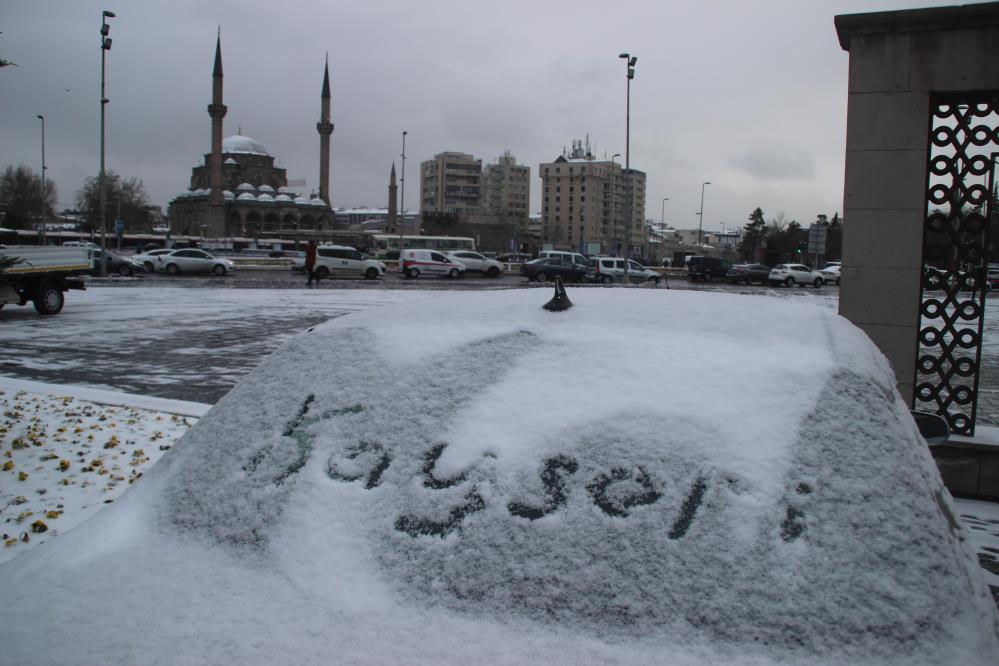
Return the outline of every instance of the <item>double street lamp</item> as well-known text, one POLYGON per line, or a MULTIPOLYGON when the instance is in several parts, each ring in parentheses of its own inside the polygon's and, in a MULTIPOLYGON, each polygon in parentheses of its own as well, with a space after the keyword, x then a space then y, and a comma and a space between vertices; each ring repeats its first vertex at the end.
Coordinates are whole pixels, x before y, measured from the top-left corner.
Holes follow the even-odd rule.
POLYGON ((626 92, 626 162, 625 166, 626 178, 626 196, 624 242, 624 277, 625 285, 629 283, 630 234, 633 194, 630 167, 630 83, 634 76, 637 57, 627 53, 620 53, 619 58, 624 59, 626 66, 627 85, 626 92))
POLYGON ((41 120, 41 158, 42 162, 41 173, 41 209, 40 214, 41 228, 41 241, 42 245, 47 245, 46 234, 47 207, 46 194, 46 182, 45 173, 47 168, 45 162, 45 121, 44 116, 39 114, 36 117, 41 120))
POLYGON ((102 24, 100 29, 101 67, 100 120, 100 160, 99 183, 100 198, 101 250, 101 262, 100 273, 101 277, 107 277, 106 227, 106 207, 107 199, 105 177, 105 108, 109 100, 105 96, 106 52, 111 49, 112 40, 109 36, 110 26, 105 20, 116 16, 114 12, 103 10, 102 15, 102 24))
POLYGON ((699 214, 698 243, 698 247, 700 247, 702 243, 703 212, 704 202, 704 194, 705 186, 711 184, 709 181, 702 182, 701 202, 699 214))

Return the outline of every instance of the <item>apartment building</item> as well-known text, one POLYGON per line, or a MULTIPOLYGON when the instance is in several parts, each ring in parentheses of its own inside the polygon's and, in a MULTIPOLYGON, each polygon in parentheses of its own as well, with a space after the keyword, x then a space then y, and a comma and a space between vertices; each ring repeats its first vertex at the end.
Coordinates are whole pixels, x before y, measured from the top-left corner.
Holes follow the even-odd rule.
POLYGON ((483 168, 482 183, 482 194, 483 212, 487 214, 521 219, 526 227, 530 203, 530 167, 523 165, 518 165, 515 158, 508 150, 492 164, 487 165, 483 168))
POLYGON ((481 211, 482 205, 482 163, 472 155, 458 152, 442 152, 421 164, 420 210, 422 214, 478 215, 481 211))
POLYGON ((633 169, 629 173, 613 159, 598 160, 592 154, 588 145, 578 140, 572 142, 572 150, 562 154, 552 162, 539 164, 539 175, 542 180, 542 244, 557 249, 575 250, 587 254, 623 254, 626 232, 632 249, 631 256, 642 257, 646 243, 644 224, 646 180, 646 173, 633 169))

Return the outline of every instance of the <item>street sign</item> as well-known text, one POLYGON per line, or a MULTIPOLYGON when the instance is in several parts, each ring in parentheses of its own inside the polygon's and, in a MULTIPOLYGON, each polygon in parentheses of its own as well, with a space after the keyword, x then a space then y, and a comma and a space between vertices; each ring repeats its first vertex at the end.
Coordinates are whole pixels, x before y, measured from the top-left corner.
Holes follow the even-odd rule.
POLYGON ((814 255, 824 255, 826 248, 827 232, 828 228, 825 224, 814 223, 810 225, 808 239, 808 253, 814 255))

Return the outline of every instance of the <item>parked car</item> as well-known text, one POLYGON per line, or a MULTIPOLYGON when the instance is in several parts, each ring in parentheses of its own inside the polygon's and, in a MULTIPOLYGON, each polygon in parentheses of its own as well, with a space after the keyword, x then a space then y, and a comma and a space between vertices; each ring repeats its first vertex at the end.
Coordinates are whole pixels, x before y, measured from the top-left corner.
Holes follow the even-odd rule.
POLYGON ((446 256, 464 265, 467 272, 476 272, 490 278, 494 278, 500 275, 503 270, 503 264, 494 258, 487 257, 482 254, 473 251, 461 250, 462 251, 446 252, 446 256))
POLYGON ((235 270, 235 265, 230 259, 217 258, 202 250, 194 248, 185 248, 176 250, 156 256, 155 271, 163 271, 172 275, 180 273, 187 273, 210 272, 220 276, 235 270))
POLYGON ((174 249, 161 249, 153 249, 148 251, 133 255, 132 260, 141 264, 146 272, 153 272, 157 262, 157 257, 171 253, 174 249))
POLYGON ((497 257, 499 261, 507 263, 522 263, 531 261, 533 257, 531 255, 522 253, 510 253, 506 254, 502 254, 497 257))
POLYGON ((717 257, 697 256, 690 256, 687 261, 688 279, 696 281, 697 280, 710 281, 714 279, 722 279, 726 278, 732 265, 729 261, 717 257))
MULTIPOLYGON (((144 267, 142 263, 136 261, 131 257, 122 256, 107 252, 107 274, 117 274, 126 276, 130 276, 144 271, 144 267)), ((104 260, 102 250, 98 249, 92 249, 91 253, 94 263, 91 275, 97 276, 101 274, 101 264, 104 260)))
MULTIPOLYGON (((624 259, 616 257, 598 257, 592 257, 589 269, 586 273, 585 279, 590 282, 598 282, 604 284, 623 280, 625 275, 624 259)), ((628 267, 628 280, 635 283, 650 281, 658 285, 662 278, 660 274, 645 267, 633 260, 629 260, 628 267)))
POLYGON ((766 284, 770 271, 770 267, 762 264, 740 264, 732 266, 727 272, 726 277, 730 283, 742 283, 749 285, 754 282, 761 284, 766 284))
POLYGON ((449 258, 440 252, 426 249, 402 249, 400 253, 400 270, 406 278, 416 278, 422 275, 429 275, 446 276, 453 279, 462 277, 466 270, 463 264, 449 258))
POLYGON ((566 282, 581 282, 588 269, 580 264, 574 263, 571 259, 562 257, 551 257, 532 260, 521 265, 519 274, 531 281, 537 281, 544 282, 557 276, 566 282))
POLYGON ((586 267, 590 265, 590 260, 582 254, 574 252, 554 250, 545 250, 538 253, 538 258, 549 258, 554 257, 565 258, 576 264, 586 267))
MULTIPOLYGON (((372 280, 384 275, 386 268, 383 262, 371 259, 353 247, 337 245, 319 245, 317 249, 317 254, 315 268, 315 276, 319 279, 325 279, 329 277, 361 277, 372 280)), ((303 257, 293 257, 293 265, 301 266, 304 270, 304 253, 303 257)))
POLYGON ((839 286, 840 282, 841 270, 842 266, 838 263, 828 265, 820 271, 819 271, 825 283, 833 283, 839 286))
POLYGON ((801 264, 781 264, 772 269, 768 277, 768 282, 775 285, 780 284, 789 287, 797 284, 802 286, 810 284, 819 289, 825 281, 821 273, 801 264))

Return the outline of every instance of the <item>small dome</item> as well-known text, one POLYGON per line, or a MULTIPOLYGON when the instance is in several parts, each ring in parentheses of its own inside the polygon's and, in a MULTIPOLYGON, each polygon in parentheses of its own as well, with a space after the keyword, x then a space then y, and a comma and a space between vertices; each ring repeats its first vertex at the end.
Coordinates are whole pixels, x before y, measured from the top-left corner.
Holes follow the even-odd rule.
POLYGON ((257 201, 263 203, 274 203, 274 199, 271 195, 267 194, 261 194, 257 197, 257 201))
POLYGON ((256 197, 252 193, 245 192, 236 197, 236 201, 256 201, 256 197))
POLYGON ((243 153, 269 156, 269 154, 262 145, 250 137, 241 135, 234 135, 223 139, 222 149, 223 153, 243 153))
POLYGON ((237 162, 232 157, 228 157, 223 163, 225 165, 237 165, 237 162))
POLYGON ((224 190, 223 193, 223 198, 226 200, 231 200, 235 198, 235 196, 233 192, 228 190, 224 190))
POLYGON ((297 197, 294 199, 294 203, 300 205, 307 205, 309 202, 306 198, 302 197, 297 197))
POLYGON ((191 193, 195 196, 205 196, 209 194, 211 190, 205 189, 198 189, 191 193))
POLYGON ((318 197, 316 197, 311 199, 309 203, 312 205, 319 206, 326 206, 326 202, 322 199, 318 197))
POLYGON ((257 189, 252 185, 244 182, 237 187, 237 191, 242 192, 252 192, 257 189))
POLYGON ((274 188, 268 185, 264 184, 257 189, 261 192, 272 194, 275 192, 274 188))
POLYGON ((283 186, 278 188, 278 192, 285 194, 295 194, 294 190, 290 187, 286 186, 283 186))
POLYGON ((292 198, 286 194, 282 193, 275 197, 275 201, 283 203, 288 203, 292 202, 292 198))

